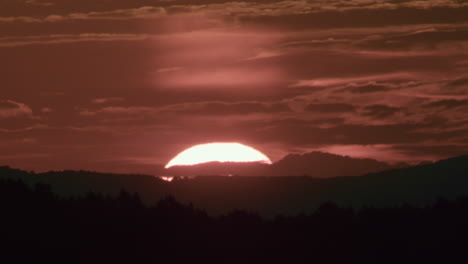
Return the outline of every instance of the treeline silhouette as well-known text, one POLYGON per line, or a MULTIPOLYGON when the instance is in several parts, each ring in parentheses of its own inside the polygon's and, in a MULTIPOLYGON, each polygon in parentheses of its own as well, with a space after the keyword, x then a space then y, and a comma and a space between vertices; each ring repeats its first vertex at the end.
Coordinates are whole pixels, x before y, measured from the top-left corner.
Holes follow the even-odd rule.
POLYGON ((404 203, 419 207, 433 204, 439 196, 449 200, 468 195, 468 155, 428 164, 405 168, 391 170, 359 176, 327 178, 297 177, 287 175, 275 177, 259 176, 255 177, 239 176, 228 177, 218 176, 202 176, 191 179, 176 179, 170 183, 149 175, 115 174, 80 171, 57 171, 41 173, 33 173, 7 167, 0 167, 0 179, 19 179, 32 186, 37 183, 46 183, 51 185, 54 193, 62 197, 70 197, 82 195, 90 190, 116 197, 121 189, 138 193, 144 204, 151 205, 167 196, 172 196, 182 203, 192 203, 197 207, 206 210, 209 215, 216 216, 238 209, 248 211, 254 211, 265 217, 273 217, 279 214, 296 215, 301 212, 312 213, 324 202, 331 201, 343 207, 361 208, 367 206, 380 207, 389 207, 398 206, 404 203))
POLYGON ((114 197, 92 192, 81 196, 65 198, 56 196, 49 185, 38 183, 31 187, 20 180, 0 179, 0 263, 217 263, 455 263, 456 259, 466 259, 466 242, 468 238, 468 197, 462 197, 451 201, 440 199, 430 206, 416 208, 408 205, 388 208, 365 208, 358 210, 340 207, 330 202, 324 203, 313 213, 290 216, 278 216, 272 219, 265 219, 253 213, 237 210, 218 217, 213 217, 190 205, 182 204, 169 196, 150 206, 145 205, 137 194, 122 191, 114 197))

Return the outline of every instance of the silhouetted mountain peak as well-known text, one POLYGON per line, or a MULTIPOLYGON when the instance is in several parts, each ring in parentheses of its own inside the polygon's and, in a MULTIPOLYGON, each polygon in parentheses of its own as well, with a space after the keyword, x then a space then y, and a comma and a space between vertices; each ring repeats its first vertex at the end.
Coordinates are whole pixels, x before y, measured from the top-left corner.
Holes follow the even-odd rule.
MULTIPOLYGON (((328 161, 355 161, 360 160, 373 161, 377 162, 379 161, 373 159, 363 158, 353 158, 349 156, 345 156, 324 152, 317 151, 313 151, 311 152, 299 154, 289 154, 279 161, 277 163, 281 162, 296 161, 294 162, 303 161, 317 161, 317 162, 325 160, 328 161)), ((388 164, 384 162, 379 162, 379 163, 384 164, 388 164)))
POLYGON ((385 170, 406 167, 410 165, 403 163, 396 165, 391 165, 387 163, 371 159, 360 159, 323 152, 314 151, 309 153, 297 154, 289 154, 272 165, 256 162, 211 162, 188 166, 175 166, 166 170, 165 174, 176 176, 218 175, 266 176, 298 176, 307 175, 319 178, 327 178, 341 176, 353 176, 376 172, 385 170))
POLYGON ((397 167, 405 167, 403 163, 397 166, 393 166, 387 163, 371 159, 352 158, 348 156, 342 156, 334 154, 315 151, 302 154, 289 154, 274 164, 274 172, 277 174, 282 174, 289 173, 289 175, 308 175, 321 178, 341 176, 352 176, 359 175, 396 168, 397 167))
POLYGON ((312 161, 315 162, 319 162, 323 160, 327 160, 328 161, 332 160, 336 161, 349 160, 357 160, 348 156, 343 156, 324 152, 314 151, 312 152, 305 153, 299 154, 289 154, 277 162, 277 163, 298 162, 306 161, 308 162, 312 161))

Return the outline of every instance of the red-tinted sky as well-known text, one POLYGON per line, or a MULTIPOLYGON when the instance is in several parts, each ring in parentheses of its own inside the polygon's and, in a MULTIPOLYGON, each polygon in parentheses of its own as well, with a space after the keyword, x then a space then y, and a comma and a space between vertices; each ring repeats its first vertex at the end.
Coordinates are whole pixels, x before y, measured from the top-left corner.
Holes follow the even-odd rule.
POLYGON ((468 148, 468 2, 460 0, 408 1, 350 0, 316 1, 262 1, 248 2, 213 0, 194 1, 180 0, 1 0, 0 5, 0 164, 35 170, 66 169, 149 172, 154 164, 165 163, 180 151, 191 145, 214 141, 235 141, 251 145, 276 160, 287 153, 320 150, 357 157, 369 157, 386 161, 418 161, 467 154, 468 148))

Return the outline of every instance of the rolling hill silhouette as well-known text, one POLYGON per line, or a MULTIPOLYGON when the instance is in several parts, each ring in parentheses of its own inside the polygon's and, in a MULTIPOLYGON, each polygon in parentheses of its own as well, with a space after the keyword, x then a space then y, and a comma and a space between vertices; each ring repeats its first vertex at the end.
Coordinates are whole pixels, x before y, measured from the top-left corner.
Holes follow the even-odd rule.
POLYGON ((253 162, 237 163, 224 162, 226 163, 214 162, 204 163, 191 166, 175 166, 170 168, 163 172, 164 174, 178 176, 215 175, 261 176, 311 176, 315 178, 327 178, 341 176, 354 176, 391 169, 404 167, 408 167, 408 164, 402 163, 395 165, 391 165, 387 163, 371 159, 361 159, 320 152, 312 152, 304 154, 289 154, 271 165, 267 164, 253 162))
POLYGON ((183 203, 191 203, 195 206, 206 210, 211 214, 221 214, 237 209, 257 212, 265 216, 273 216, 279 214, 294 214, 313 211, 323 202, 332 201, 342 206, 362 207, 367 206, 385 207, 406 204, 421 206, 431 203, 437 198, 453 199, 468 194, 468 156, 461 156, 434 163, 368 174, 361 176, 350 177, 318 178, 293 176, 275 177, 233 177, 213 176, 197 177, 192 179, 178 178, 171 182, 166 182, 156 177, 145 175, 110 174, 81 171, 69 171, 40 173, 36 174, 5 167, 0 167, 0 177, 20 179, 30 184, 41 182, 49 184, 56 193, 63 196, 83 195, 90 190, 110 195, 117 195, 121 189, 138 193, 145 202, 151 204, 170 194, 183 203))

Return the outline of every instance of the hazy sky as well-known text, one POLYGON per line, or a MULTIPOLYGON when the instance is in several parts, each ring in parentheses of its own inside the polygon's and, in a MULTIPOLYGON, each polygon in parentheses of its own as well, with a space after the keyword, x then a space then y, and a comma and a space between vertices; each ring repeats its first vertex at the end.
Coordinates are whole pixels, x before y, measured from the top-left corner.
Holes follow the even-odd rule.
POLYGON ((468 153, 468 0, 404 1, 355 0, 289 1, 155 0, 1 0, 0 6, 0 163, 33 170, 72 169, 148 172, 154 164, 165 163, 182 150, 194 144, 216 141, 235 141, 251 145, 275 160, 286 154, 319 150, 356 157, 368 157, 391 162, 436 159, 468 153))

